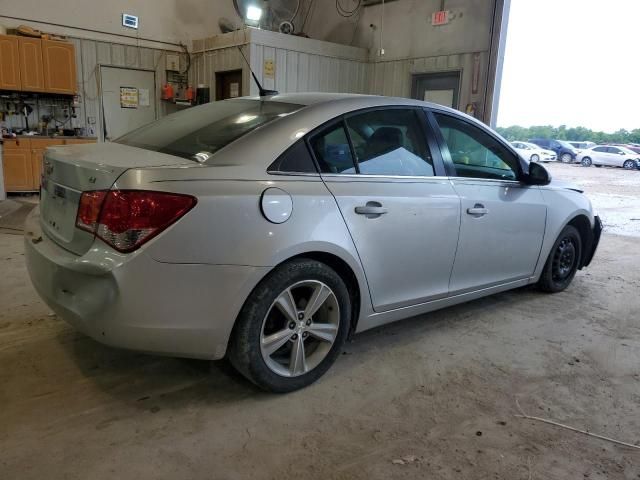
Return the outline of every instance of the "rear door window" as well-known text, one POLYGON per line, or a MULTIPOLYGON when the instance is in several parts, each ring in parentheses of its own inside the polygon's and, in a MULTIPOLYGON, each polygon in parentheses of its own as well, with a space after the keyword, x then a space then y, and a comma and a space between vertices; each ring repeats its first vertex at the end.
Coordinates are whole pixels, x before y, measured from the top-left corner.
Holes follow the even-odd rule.
POLYGON ((417 109, 397 109, 393 108, 369 111, 350 115, 345 119, 360 174, 392 176, 434 176, 433 159, 426 143, 424 128, 419 119, 417 109))
POLYGON ((329 127, 311 138, 310 144, 322 173, 336 173, 351 174, 358 173, 356 168, 343 122, 340 122, 329 127))

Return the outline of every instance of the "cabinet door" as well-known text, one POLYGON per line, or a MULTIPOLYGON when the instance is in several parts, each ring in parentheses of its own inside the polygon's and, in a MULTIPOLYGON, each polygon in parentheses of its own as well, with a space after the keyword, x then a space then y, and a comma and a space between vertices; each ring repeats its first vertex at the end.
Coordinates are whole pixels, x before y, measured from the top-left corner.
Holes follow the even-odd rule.
POLYGON ((35 149, 31 151, 31 174, 32 172, 31 186, 33 190, 38 190, 40 189, 42 170, 42 165, 44 153, 44 149, 35 149))
POLYGON ((8 192, 23 191, 29 191, 34 189, 33 184, 33 178, 32 167, 30 158, 31 154, 30 149, 17 149, 5 150, 3 154, 3 166, 5 189, 8 192))
POLYGON ((45 90, 44 74, 43 70, 42 43, 40 39, 24 37, 19 37, 19 44, 20 73, 23 91, 37 92, 41 92, 45 90))
POLYGON ((45 87, 46 91, 53 93, 66 94, 76 94, 76 76, 75 49, 72 43, 48 40, 42 40, 42 49, 45 87))
POLYGON ((5 35, 0 35, 0 89, 9 90, 21 90, 19 58, 18 37, 5 35))

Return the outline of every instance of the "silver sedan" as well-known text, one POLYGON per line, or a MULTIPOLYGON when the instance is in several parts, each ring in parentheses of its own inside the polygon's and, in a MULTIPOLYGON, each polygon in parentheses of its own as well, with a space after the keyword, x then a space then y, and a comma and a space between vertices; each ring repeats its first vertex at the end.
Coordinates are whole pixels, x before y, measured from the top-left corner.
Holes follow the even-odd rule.
POLYGON ((62 318, 94 339, 109 345, 152 353, 210 359, 229 358, 235 367, 258 386, 281 393, 306 386, 324 374, 337 357, 349 335, 391 322, 524 285, 536 284, 546 292, 560 292, 569 285, 577 271, 591 263, 602 229, 588 199, 576 188, 554 183, 541 164, 523 161, 508 142, 476 120, 451 109, 406 99, 351 95, 291 94, 216 102, 171 115, 109 143, 50 148, 45 155, 40 207, 27 219, 25 238, 27 266, 33 283, 44 301, 62 318))

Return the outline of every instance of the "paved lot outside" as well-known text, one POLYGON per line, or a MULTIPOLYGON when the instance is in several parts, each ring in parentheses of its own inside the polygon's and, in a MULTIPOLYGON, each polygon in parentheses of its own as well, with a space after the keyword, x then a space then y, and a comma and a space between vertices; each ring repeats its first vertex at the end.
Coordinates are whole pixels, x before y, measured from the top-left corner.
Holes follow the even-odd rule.
POLYGON ((517 418, 516 398, 525 412, 640 446, 640 249, 637 238, 611 234, 617 229, 637 234, 634 208, 629 200, 628 221, 617 223, 617 210, 606 204, 612 195, 639 200, 640 173, 553 164, 549 167, 556 177, 574 178, 588 190, 609 226, 592 267, 579 273, 568 291, 549 296, 527 287, 401 322, 357 336, 323 379, 309 388, 289 395, 272 395, 258 391, 225 364, 149 356, 105 347, 75 331, 50 313, 32 289, 25 270, 21 237, 8 229, 0 235, 0 479, 275 479, 401 479, 640 479, 640 451, 535 421, 517 418), (598 185, 595 175, 605 175, 607 185, 598 185))

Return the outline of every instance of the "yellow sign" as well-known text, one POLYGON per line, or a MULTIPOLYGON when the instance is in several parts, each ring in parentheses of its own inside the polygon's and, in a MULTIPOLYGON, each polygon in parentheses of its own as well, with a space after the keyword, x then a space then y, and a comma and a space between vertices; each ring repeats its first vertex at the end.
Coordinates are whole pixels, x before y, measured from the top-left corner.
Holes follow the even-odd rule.
POLYGON ((274 78, 275 74, 275 65, 274 60, 270 59, 264 61, 264 68, 263 70, 265 79, 266 78, 274 78))
POLYGON ((120 86, 120 104, 121 108, 138 108, 139 102, 139 93, 137 88, 133 87, 124 87, 120 86))

